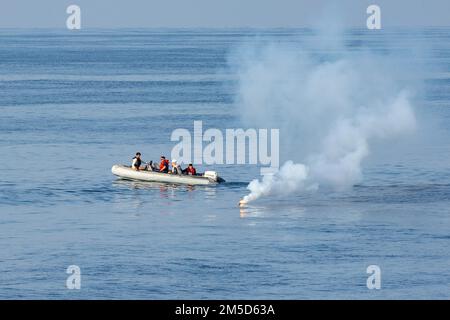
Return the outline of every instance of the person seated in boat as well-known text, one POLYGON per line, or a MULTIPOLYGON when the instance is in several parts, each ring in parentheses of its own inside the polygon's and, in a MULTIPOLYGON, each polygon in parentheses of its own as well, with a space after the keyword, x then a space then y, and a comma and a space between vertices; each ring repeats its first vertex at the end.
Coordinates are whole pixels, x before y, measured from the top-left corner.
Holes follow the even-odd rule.
POLYGON ((183 171, 181 168, 181 167, 178 163, 177 165, 177 160, 173 159, 172 162, 172 174, 176 174, 181 175, 183 171))
POLYGON ((151 159, 150 162, 147 163, 146 168, 147 171, 158 171, 157 165, 154 163, 153 162, 151 159))
POLYGON ((132 163, 131 167, 132 169, 137 171, 141 170, 145 170, 145 167, 141 167, 141 165, 143 162, 141 159, 141 153, 139 152, 137 152, 135 156, 132 160, 132 163))
POLYGON ((165 156, 161 156, 161 157, 160 161, 161 159, 159 170, 159 172, 164 173, 168 173, 169 171, 169 160, 167 160, 166 161, 165 156))
POLYGON ((185 174, 190 175, 196 175, 196 170, 193 166, 191 162, 185 170, 183 170, 184 175, 185 174))

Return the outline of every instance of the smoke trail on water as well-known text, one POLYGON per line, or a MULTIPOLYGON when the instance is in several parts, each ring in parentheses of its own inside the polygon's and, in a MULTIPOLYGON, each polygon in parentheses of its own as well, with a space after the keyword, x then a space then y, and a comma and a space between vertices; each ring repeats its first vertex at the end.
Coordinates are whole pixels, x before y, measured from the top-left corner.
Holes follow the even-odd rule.
POLYGON ((267 195, 284 194, 319 188, 326 185, 338 190, 349 188, 362 179, 362 162, 369 154, 371 141, 391 138, 414 130, 416 122, 409 91, 398 77, 398 65, 392 65, 397 62, 388 56, 378 56, 365 52, 347 52, 343 50, 333 59, 318 58, 307 51, 296 48, 270 45, 242 49, 237 56, 239 63, 238 69, 239 83, 238 102, 244 122, 253 126, 279 128, 283 147, 289 150, 291 160, 287 161, 276 174, 253 180, 247 187, 250 193, 242 199, 246 203, 267 195))

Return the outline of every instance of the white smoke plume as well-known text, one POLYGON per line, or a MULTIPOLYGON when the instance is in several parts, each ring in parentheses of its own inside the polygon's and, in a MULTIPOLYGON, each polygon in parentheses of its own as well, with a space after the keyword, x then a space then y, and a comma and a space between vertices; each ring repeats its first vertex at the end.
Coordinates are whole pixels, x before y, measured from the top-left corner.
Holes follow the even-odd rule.
POLYGON ((242 199, 244 203, 272 194, 286 194, 312 189, 319 189, 324 185, 340 190, 348 188, 361 181, 363 160, 370 154, 370 145, 373 140, 389 139, 415 130, 416 121, 408 86, 402 79, 402 73, 397 60, 387 55, 382 56, 360 51, 347 52, 343 45, 338 48, 333 57, 319 56, 310 49, 298 47, 271 44, 244 48, 235 58, 238 63, 239 87, 237 102, 244 122, 252 126, 279 128, 281 136, 281 147, 288 152, 288 160, 276 174, 253 180, 248 186, 250 193, 242 199))

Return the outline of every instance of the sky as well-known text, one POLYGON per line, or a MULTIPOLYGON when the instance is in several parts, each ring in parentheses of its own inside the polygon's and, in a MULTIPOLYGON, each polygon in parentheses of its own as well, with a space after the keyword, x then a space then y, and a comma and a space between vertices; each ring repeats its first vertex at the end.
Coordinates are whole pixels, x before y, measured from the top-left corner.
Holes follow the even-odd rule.
POLYGON ((381 11, 382 27, 397 26, 450 26, 450 0, 219 0, 128 0, 122 1, 106 0, 3 0, 0 3, 0 28, 64 28, 68 15, 65 9, 73 3, 81 8, 82 29, 91 28, 100 28, 197 27, 310 27, 318 23, 322 24, 337 15, 346 27, 365 27, 367 17, 366 8, 372 4, 380 5, 381 11))

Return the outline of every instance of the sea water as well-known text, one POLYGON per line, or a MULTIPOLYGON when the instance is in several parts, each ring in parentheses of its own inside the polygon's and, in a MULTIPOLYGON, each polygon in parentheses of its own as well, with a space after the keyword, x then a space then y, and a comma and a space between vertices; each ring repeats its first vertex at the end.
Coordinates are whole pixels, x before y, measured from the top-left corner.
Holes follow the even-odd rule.
MULTIPOLYGON (((417 104, 418 120, 431 119, 433 125, 421 127, 410 145, 393 145, 378 158, 376 145, 363 165, 363 181, 350 190, 338 192, 332 190, 260 199, 244 209, 236 206, 250 180, 259 177, 259 167, 250 165, 197 166, 197 170, 216 169, 227 182, 217 186, 179 186, 119 180, 109 172, 114 163, 130 163, 135 151, 141 151, 144 160, 158 160, 161 154, 168 156, 175 143, 170 140, 171 132, 179 127, 192 130, 194 121, 201 120, 205 128, 242 128, 236 100, 236 76, 230 66, 230 52, 254 38, 299 45, 313 33, 305 29, 151 29, 83 30, 76 32, 61 30, 0 30, 0 298, 7 299, 203 299, 303 299, 308 298, 331 299, 399 299, 450 298, 450 29, 437 29, 368 31, 348 30, 345 43, 349 50, 390 51, 396 39, 405 39, 428 50, 417 63, 427 68, 421 103, 417 104), (367 270, 369 265, 378 265, 381 271, 381 289, 367 289, 367 270), (81 289, 67 288, 67 267, 77 265, 81 272, 81 289)), ((408 41, 401 41, 400 50, 408 51, 408 41)))

